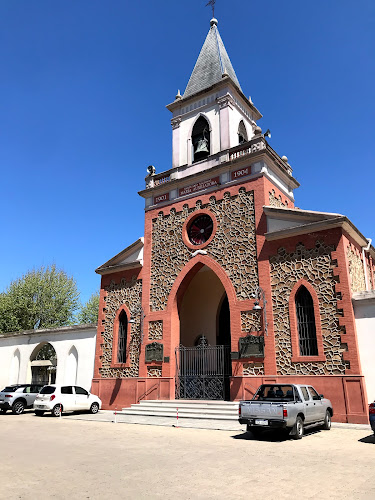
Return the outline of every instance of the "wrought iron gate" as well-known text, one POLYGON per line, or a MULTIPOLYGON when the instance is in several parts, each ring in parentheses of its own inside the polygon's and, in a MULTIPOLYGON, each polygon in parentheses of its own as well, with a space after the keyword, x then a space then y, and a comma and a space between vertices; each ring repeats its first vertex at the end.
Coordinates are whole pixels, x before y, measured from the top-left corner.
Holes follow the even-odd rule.
POLYGON ((215 346, 210 346, 204 343, 202 343, 196 347, 188 347, 180 346, 176 348, 176 399, 197 399, 220 400, 226 399, 229 394, 229 378, 231 374, 230 347, 221 345, 215 346))

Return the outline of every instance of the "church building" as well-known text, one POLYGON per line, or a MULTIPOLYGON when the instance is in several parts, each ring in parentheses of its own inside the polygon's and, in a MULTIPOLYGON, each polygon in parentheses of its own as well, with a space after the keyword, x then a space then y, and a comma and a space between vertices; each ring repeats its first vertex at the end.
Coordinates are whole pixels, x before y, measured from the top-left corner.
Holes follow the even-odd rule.
POLYGON ((364 423, 368 421, 366 391, 361 369, 352 293, 375 290, 375 248, 344 215, 295 208, 294 191, 299 185, 286 158, 272 149, 257 122, 262 116, 252 101, 244 95, 218 30, 218 21, 214 18, 184 93, 167 106, 172 115, 172 168, 161 173, 149 166, 145 188, 138 194, 145 199, 145 219, 144 236, 97 269, 102 277, 94 375, 92 390, 102 399, 104 408, 122 408, 146 399, 238 400, 251 398, 261 383, 304 383, 312 385, 334 403, 334 421, 364 423))

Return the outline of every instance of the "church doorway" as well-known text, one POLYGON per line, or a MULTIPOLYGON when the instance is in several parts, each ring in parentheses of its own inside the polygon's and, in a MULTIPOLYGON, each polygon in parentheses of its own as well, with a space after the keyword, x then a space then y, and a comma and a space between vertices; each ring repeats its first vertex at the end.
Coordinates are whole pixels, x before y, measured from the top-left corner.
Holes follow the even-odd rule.
POLYGON ((230 386, 231 366, 230 353, 231 347, 229 302, 224 288, 219 278, 208 266, 203 266, 195 275, 178 301, 178 308, 180 323, 180 344, 176 349, 176 399, 197 399, 230 400, 230 386))

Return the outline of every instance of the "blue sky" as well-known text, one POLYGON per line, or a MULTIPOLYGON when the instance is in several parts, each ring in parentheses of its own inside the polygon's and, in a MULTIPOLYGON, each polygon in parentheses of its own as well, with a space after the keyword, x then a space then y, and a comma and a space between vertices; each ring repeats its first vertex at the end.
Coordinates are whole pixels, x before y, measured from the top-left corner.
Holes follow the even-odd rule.
MULTIPOLYGON (((84 302, 99 286, 100 280, 93 270, 143 235, 144 205, 137 192, 143 188, 147 165, 154 164, 158 172, 171 168, 171 137, 170 114, 164 106, 173 101, 178 88, 183 92, 209 28, 210 11, 202 0, 178 1, 76 0, 0 0, 0 113, 1 121, 0 144, 1 188, 0 206, 2 233, 0 252, 0 290, 33 267, 54 263, 75 277, 84 302)), ((271 146, 281 155, 286 155, 301 186, 294 194, 299 208, 336 212, 346 214, 365 236, 374 238, 374 94, 375 2, 371 0, 317 0, 313 2, 269 0, 265 2, 217 0, 216 13, 219 30, 245 94, 250 95, 263 116, 258 125, 272 131, 271 146)))

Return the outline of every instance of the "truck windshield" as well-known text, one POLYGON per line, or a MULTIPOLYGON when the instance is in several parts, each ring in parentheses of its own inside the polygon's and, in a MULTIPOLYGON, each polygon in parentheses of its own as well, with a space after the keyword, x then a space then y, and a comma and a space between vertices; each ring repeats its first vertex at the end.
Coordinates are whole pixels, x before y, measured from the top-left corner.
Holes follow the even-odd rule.
POLYGON ((289 385, 283 385, 272 384, 268 385, 261 385, 258 390, 253 399, 259 401, 270 401, 283 402, 294 401, 294 391, 293 386, 289 385))

